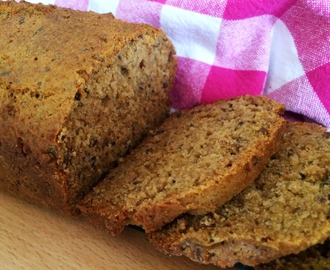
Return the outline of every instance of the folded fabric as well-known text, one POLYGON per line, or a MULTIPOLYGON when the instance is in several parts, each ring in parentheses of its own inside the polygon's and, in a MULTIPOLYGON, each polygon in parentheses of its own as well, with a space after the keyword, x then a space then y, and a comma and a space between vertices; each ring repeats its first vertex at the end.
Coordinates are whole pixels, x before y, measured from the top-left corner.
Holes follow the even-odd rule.
POLYGON ((39 2, 83 10, 91 10, 102 13, 111 12, 118 18, 133 22, 146 23, 162 28, 173 42, 176 48, 179 66, 175 86, 171 95, 174 107, 178 109, 190 107, 199 103, 211 102, 219 99, 228 98, 243 94, 266 95, 286 105, 287 110, 302 114, 330 128, 330 7, 327 0, 272 0, 268 1, 258 0, 207 0, 203 1, 193 0, 114 0, 110 1, 94 0, 34 0, 30 2, 39 2))

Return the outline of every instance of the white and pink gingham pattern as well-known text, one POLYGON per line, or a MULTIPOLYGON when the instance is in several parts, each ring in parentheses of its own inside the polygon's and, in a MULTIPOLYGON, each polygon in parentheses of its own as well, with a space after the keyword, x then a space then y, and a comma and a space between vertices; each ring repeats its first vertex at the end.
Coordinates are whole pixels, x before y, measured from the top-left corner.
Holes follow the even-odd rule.
POLYGON ((330 0, 324 0, 195 0, 76 0, 72 1, 60 0, 33 0, 32 2, 39 2, 82 10, 91 10, 101 13, 112 12, 116 17, 127 21, 150 24, 163 29, 173 42, 176 48, 179 63, 175 86, 172 95, 173 107, 178 108, 187 108, 199 103, 210 102, 219 99, 232 97, 243 94, 266 95, 286 105, 287 110, 302 114, 330 128, 330 0))

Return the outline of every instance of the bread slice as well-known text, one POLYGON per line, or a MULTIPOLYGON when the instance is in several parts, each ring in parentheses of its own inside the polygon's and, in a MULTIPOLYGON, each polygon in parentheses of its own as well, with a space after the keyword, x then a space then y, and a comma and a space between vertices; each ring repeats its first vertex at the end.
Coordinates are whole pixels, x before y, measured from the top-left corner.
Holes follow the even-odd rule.
POLYGON ((253 182, 265 165, 272 154, 277 150, 280 141, 284 120, 278 115, 283 112, 283 106, 265 97, 244 96, 235 99, 222 101, 213 104, 201 105, 192 109, 173 114, 136 149, 87 196, 79 206, 83 214, 89 218, 95 225, 105 227, 112 235, 120 232, 126 224, 132 224, 143 227, 148 232, 159 229, 164 225, 183 213, 202 214, 216 209, 253 182))
POLYGON ((318 244, 309 248, 306 250, 296 255, 289 255, 278 259, 271 262, 267 264, 260 265, 254 268, 256 270, 330 270, 330 239, 328 239, 322 244, 318 244))
POLYGON ((75 213, 75 204, 116 164, 117 160, 139 141, 149 129, 155 127, 169 114, 170 104, 169 93, 174 81, 176 66, 175 52, 172 44, 163 32, 150 26, 134 24, 115 19, 111 14, 100 14, 70 10, 53 6, 36 5, 25 2, 0 1, 0 173, 0 188, 31 201, 66 212, 75 213))
POLYGON ((196 261, 206 264, 211 263, 223 267, 232 267, 238 262, 251 266, 265 263, 285 255, 301 252, 311 246, 324 241, 330 236, 330 137, 324 128, 315 124, 288 122, 281 149, 273 156, 260 176, 253 184, 222 207, 218 208, 216 212, 201 216, 193 216, 185 215, 163 229, 149 235, 151 243, 158 249, 172 255, 184 255, 196 261))

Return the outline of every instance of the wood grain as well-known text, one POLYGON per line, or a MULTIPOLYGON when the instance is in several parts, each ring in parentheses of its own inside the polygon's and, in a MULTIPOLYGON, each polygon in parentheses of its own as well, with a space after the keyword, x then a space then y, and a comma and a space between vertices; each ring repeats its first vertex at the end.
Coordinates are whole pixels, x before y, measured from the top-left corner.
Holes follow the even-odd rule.
POLYGON ((27 203, 0 192, 0 270, 33 269, 100 269, 123 270, 135 270, 139 269, 148 270, 161 269, 172 270, 215 270, 220 268, 213 266, 203 266, 182 257, 169 257, 157 252, 148 242, 144 234, 133 229, 127 229, 119 237, 112 237, 101 231, 96 230, 83 220, 66 217, 60 215, 27 203))

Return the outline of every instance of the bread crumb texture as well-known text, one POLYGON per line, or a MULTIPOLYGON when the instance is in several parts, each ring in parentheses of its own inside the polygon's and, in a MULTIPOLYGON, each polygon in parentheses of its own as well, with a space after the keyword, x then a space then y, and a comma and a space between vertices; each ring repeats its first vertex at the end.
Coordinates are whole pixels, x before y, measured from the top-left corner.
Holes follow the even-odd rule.
POLYGON ((235 99, 220 101, 216 103, 198 106, 192 109, 172 114, 159 128, 152 131, 146 139, 113 171, 85 198, 80 207, 83 213, 97 226, 103 227, 112 234, 118 234, 126 224, 132 224, 143 227, 147 231, 153 231, 159 229, 164 225, 183 213, 200 214, 214 210, 226 202, 253 182, 267 162, 271 155, 276 151, 281 140, 284 120, 279 115, 285 110, 283 106, 265 97, 243 96, 235 99))
POLYGON ((168 114, 170 105, 169 92, 173 85, 176 67, 175 51, 172 44, 161 30, 145 25, 127 23, 116 19, 110 14, 98 14, 23 2, 10 2, 0 2, 0 169, 0 188, 32 201, 68 212, 76 212, 75 204, 115 165, 119 158, 140 141, 149 129, 159 124, 168 114))
POLYGON ((238 262, 252 266, 268 262, 282 256, 301 252, 309 247, 325 241, 330 235, 330 137, 324 128, 315 124, 288 122, 281 148, 270 160, 263 172, 254 183, 222 207, 218 208, 215 212, 200 216, 193 216, 185 215, 163 229, 149 235, 151 242, 160 250, 172 255, 184 255, 194 260, 205 264, 210 263, 223 267, 233 266, 238 262))

